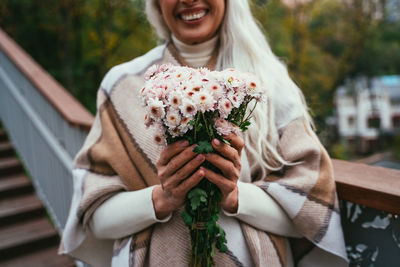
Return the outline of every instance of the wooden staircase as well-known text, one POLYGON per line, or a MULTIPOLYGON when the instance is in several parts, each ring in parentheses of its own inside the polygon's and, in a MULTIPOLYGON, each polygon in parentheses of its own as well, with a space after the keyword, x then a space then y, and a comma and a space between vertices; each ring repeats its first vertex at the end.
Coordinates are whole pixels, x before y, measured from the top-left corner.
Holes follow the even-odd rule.
POLYGON ((48 266, 75 266, 74 261, 66 256, 61 256, 57 255, 59 240, 58 233, 48 219, 44 206, 36 195, 32 183, 25 174, 21 163, 15 155, 14 149, 8 140, 5 132, 0 127, 0 267, 10 266, 14 267, 21 266, 31 266, 35 267, 48 266))

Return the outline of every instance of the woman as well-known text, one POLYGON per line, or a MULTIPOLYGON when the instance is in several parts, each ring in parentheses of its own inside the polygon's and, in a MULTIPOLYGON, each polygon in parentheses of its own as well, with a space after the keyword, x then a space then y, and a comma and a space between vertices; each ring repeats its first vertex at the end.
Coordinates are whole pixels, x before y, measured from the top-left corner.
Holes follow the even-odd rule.
POLYGON ((222 211, 219 222, 226 232, 228 243, 228 253, 217 253, 215 257, 216 266, 347 266, 339 214, 330 160, 311 128, 312 123, 300 90, 289 78, 286 68, 273 54, 251 14, 247 0, 148 0, 145 5, 148 18, 165 44, 157 47, 143 56, 113 68, 102 81, 98 94, 96 119, 84 145, 74 161, 74 196, 60 251, 97 266, 187 266, 190 251, 188 231, 179 216, 187 192, 202 179, 208 179, 221 189, 223 197, 221 204, 222 211), (196 155, 186 141, 180 141, 170 145, 161 151, 154 144, 151 131, 145 129, 143 121, 145 110, 139 106, 139 94, 145 70, 153 64, 160 64, 165 62, 220 70, 230 67, 256 74, 265 84, 268 101, 255 110, 252 125, 243 137, 232 135, 224 137, 231 140, 231 146, 213 141, 213 148, 221 154, 196 155), (221 175, 200 166, 206 160, 220 169, 221 175))

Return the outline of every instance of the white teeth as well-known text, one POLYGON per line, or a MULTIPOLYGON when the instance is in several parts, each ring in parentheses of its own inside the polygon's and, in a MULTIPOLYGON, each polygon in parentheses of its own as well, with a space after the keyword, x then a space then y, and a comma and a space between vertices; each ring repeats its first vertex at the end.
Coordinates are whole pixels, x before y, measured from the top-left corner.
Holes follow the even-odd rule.
POLYGON ((202 18, 206 13, 206 11, 204 10, 198 13, 186 14, 181 14, 181 18, 185 21, 197 20, 198 19, 202 18))

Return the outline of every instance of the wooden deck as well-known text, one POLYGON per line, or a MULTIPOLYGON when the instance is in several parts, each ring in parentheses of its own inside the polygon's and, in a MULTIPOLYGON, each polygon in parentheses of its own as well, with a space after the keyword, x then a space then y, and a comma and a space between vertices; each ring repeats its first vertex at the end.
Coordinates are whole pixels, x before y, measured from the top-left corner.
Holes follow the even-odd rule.
POLYGON ((74 261, 66 256, 61 256, 57 255, 59 240, 58 233, 48 219, 44 206, 36 195, 31 182, 24 173, 21 163, 15 155, 15 152, 4 131, 0 128, 0 266, 4 267, 31 266, 35 267, 48 266, 75 266, 74 261))

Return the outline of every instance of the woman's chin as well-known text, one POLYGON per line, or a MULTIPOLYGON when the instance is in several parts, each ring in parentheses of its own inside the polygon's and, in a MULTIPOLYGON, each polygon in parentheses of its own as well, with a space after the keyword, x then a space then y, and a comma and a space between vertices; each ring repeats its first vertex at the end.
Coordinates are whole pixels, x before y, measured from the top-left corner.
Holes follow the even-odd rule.
POLYGON ((203 34, 205 35, 200 34, 199 36, 198 32, 195 32, 195 33, 178 36, 176 36, 179 40, 186 44, 192 45, 201 43, 211 39, 213 36, 214 35, 209 35, 203 34))

